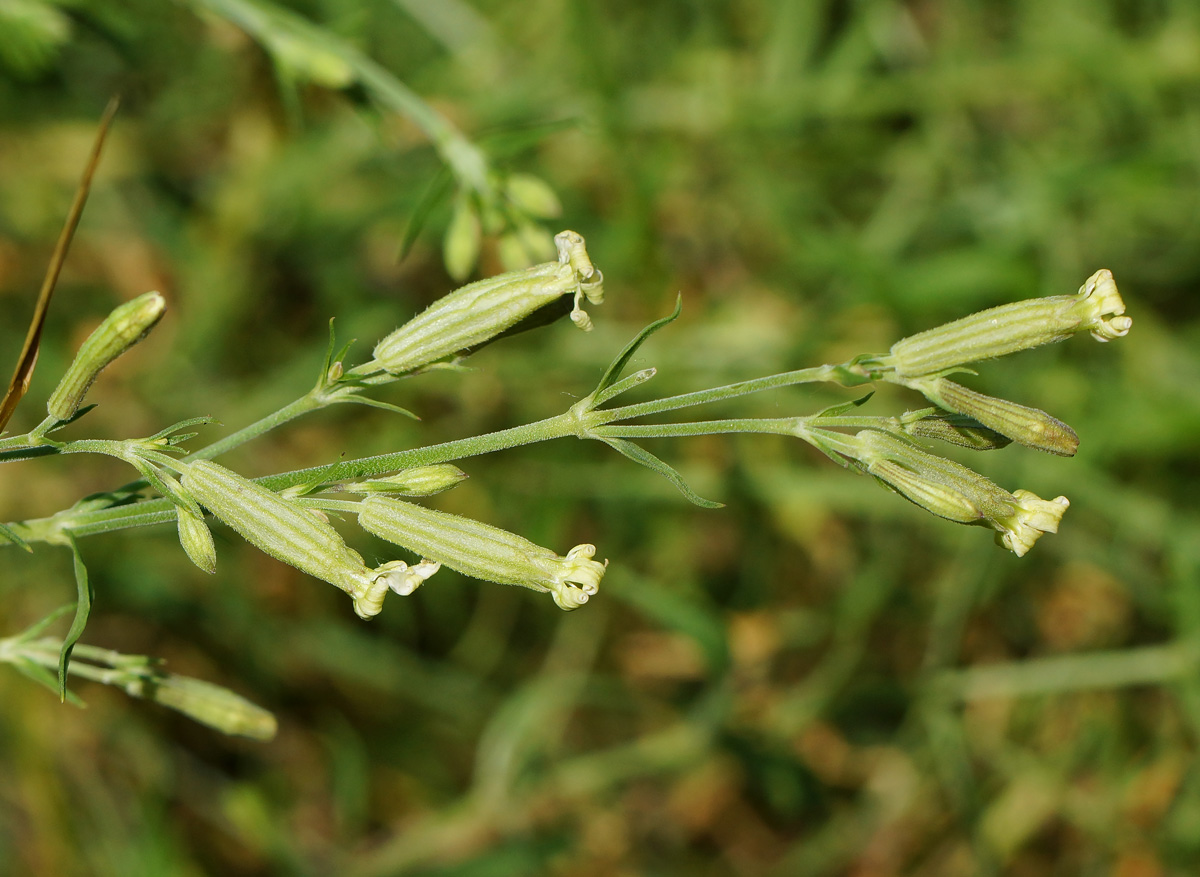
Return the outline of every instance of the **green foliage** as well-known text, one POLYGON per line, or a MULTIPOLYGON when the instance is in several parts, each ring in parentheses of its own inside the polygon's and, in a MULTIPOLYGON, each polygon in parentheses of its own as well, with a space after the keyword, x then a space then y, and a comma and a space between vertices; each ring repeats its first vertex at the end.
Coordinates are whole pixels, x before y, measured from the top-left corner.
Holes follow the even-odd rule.
MULTIPOLYGON (((514 179, 543 179, 562 204, 561 226, 579 230, 605 273, 609 301, 587 337, 562 326, 515 336, 474 355, 469 373, 434 372, 377 393, 422 417, 421 424, 355 405, 314 413, 228 455, 244 474, 279 473, 472 436, 556 415, 593 386, 615 350, 684 294, 684 314, 621 365, 654 372, 659 397, 887 349, 896 339, 986 307, 1072 291, 1099 266, 1113 269, 1137 327, 1108 347, 1077 341, 1023 354, 964 382, 1062 416, 1082 440, 1070 462, 1018 449, 956 455, 999 483, 1072 498, 1061 532, 1021 560, 888 494, 784 437, 730 435, 655 444, 689 486, 727 507, 695 509, 661 479, 592 443, 559 441, 469 460, 470 479, 429 502, 448 513, 484 518, 547 546, 593 540, 612 562, 600 594, 568 616, 516 589, 481 588, 446 571, 366 626, 338 595, 215 529, 221 574, 206 577, 180 551, 163 501, 157 531, 77 532, 96 596, 82 648, 161 656, 172 672, 235 687, 279 716, 276 744, 232 741, 98 685, 78 684, 88 710, 65 707, 17 673, 0 673, 1 860, 26 873, 635 873, 926 874, 1187 873, 1195 861, 1200 789, 1189 767, 1200 728, 1194 642, 1200 629, 1200 521, 1194 512, 1200 376, 1194 289, 1200 260, 1193 204, 1200 25, 1189 3, 716 2, 205 2, 10 2, 0 9, 0 348, 11 363, 104 102, 119 90, 125 103, 55 300, 29 399, 45 400, 89 331, 120 302, 159 287, 172 307, 154 334, 102 376, 94 410, 53 437, 150 435, 166 424, 209 413, 236 430, 312 387, 331 315, 356 354, 455 286, 448 269, 490 276, 512 266, 515 237, 554 205, 514 179), (443 248, 458 204, 479 221, 478 255, 443 248)), ((0 522, 74 510, 113 516, 135 497, 126 468, 77 456, 3 463, 0 522)), ((73 598, 67 551, 3 555, 0 638, 14 634, 73 598)), ((886 384, 861 408, 842 407, 863 391, 777 387, 757 403, 847 418, 925 405, 919 394, 886 384)), ((58 645, 17 666, 54 686, 58 645)), ((371 565, 392 555, 365 536, 354 544, 371 565)), ((749 417, 742 397, 729 397, 712 416, 749 417)), ((845 387, 865 378, 852 364, 835 375, 845 387)), ((28 403, 8 429, 37 426, 28 403)))

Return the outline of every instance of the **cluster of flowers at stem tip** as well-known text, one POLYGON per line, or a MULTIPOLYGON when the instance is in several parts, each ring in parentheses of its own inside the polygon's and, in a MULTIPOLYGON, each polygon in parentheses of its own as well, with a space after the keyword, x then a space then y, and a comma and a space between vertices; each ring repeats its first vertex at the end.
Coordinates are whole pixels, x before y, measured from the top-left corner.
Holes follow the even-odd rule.
POLYGON ((1053 343, 1086 331, 1102 343, 1127 335, 1132 323, 1109 269, 1102 269, 1094 273, 1073 296, 1051 296, 994 307, 898 341, 885 356, 862 358, 857 367, 874 377, 915 389, 944 410, 968 416, 983 426, 1022 445, 1062 456, 1073 456, 1078 447, 1079 437, 1068 425, 1041 410, 977 392, 948 379, 947 374, 963 369, 966 365, 1053 343))
POLYGON ((379 613, 388 590, 409 596, 443 565, 477 578, 549 592, 562 609, 576 609, 596 593, 607 564, 591 560, 596 550, 590 545, 577 545, 564 557, 512 533, 479 522, 390 498, 386 494, 410 495, 419 484, 419 492, 433 493, 461 480, 459 470, 445 463, 374 481, 342 485, 341 489, 367 496, 355 505, 362 529, 422 556, 417 564, 394 559, 371 569, 319 510, 268 489, 209 460, 175 463, 181 474, 175 494, 180 540, 190 558, 204 571, 216 571, 212 538, 198 505, 202 506, 260 550, 351 595, 356 614, 367 619, 379 613))
POLYGON ((911 440, 880 429, 867 429, 848 435, 807 427, 803 436, 817 445, 846 457, 882 484, 937 516, 960 523, 986 526, 996 531, 996 542, 1020 557, 1027 553, 1043 533, 1054 533, 1070 503, 1064 495, 1045 501, 1030 491, 1019 489, 1011 493, 967 467, 923 450, 911 440))
POLYGON ((479 346, 565 296, 572 296, 571 321, 584 331, 591 330, 591 320, 582 307, 584 301, 599 305, 603 300, 603 276, 589 258, 583 237, 567 229, 554 237, 559 259, 522 270, 502 274, 466 285, 437 300, 424 311, 384 338, 374 347, 372 361, 353 370, 360 374, 383 371, 393 375, 409 373, 479 346))

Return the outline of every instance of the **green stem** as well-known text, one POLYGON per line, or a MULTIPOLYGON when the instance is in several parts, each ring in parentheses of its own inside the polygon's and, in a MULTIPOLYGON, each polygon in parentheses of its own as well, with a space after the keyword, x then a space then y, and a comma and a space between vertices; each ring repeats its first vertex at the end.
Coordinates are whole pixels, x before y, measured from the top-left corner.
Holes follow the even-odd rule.
POLYGON ((590 434, 598 437, 637 438, 679 437, 727 433, 745 433, 794 435, 798 425, 804 418, 791 417, 775 419, 752 418, 719 420, 665 424, 601 426, 593 429, 590 434))
POLYGON ((270 431, 275 428, 304 414, 327 407, 334 399, 318 395, 314 390, 255 422, 185 457, 184 461, 201 460, 211 460, 270 431))
POLYGON ((839 366, 825 365, 817 367, 792 371, 694 392, 596 412, 610 415, 605 422, 622 420, 725 400, 766 390, 806 383, 825 382, 836 382, 839 366))
MULTIPOLYGON (((587 428, 573 410, 548 419, 488 434, 425 447, 267 476, 255 480, 274 491, 299 484, 375 477, 397 470, 457 460, 536 442, 574 435, 584 437, 587 428)), ((176 516, 174 505, 167 499, 156 499, 97 510, 66 510, 50 517, 10 524, 11 528, 26 542, 45 542, 66 529, 78 537, 143 526, 172 522, 176 516)))

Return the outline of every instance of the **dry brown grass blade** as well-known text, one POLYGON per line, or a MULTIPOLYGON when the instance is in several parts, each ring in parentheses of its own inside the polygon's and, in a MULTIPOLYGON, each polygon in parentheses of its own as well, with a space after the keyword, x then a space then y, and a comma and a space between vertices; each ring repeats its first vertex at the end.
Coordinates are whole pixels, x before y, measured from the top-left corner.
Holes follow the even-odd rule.
POLYGON ((66 221, 58 240, 42 285, 28 332, 15 370, 3 400, 0 404, 0 430, 6 425, 27 390, 36 362, 40 345, 40 339, 52 295, 89 193, 93 175, 98 165, 103 145, 120 100, 114 96, 104 111, 90 157, 77 190, 66 221))

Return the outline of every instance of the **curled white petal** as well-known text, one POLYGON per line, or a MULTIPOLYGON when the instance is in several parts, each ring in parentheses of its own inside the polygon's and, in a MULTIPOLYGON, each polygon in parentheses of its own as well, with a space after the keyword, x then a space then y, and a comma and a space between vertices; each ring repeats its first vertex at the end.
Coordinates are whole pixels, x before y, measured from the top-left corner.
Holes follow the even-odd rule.
POLYGON ((992 522, 997 529, 997 541, 1019 557, 1024 556, 1044 533, 1057 533, 1059 524, 1070 504, 1065 496, 1059 496, 1052 500, 1042 500, 1030 491, 1019 489, 1012 494, 1016 502, 1015 513, 1010 517, 992 522))

